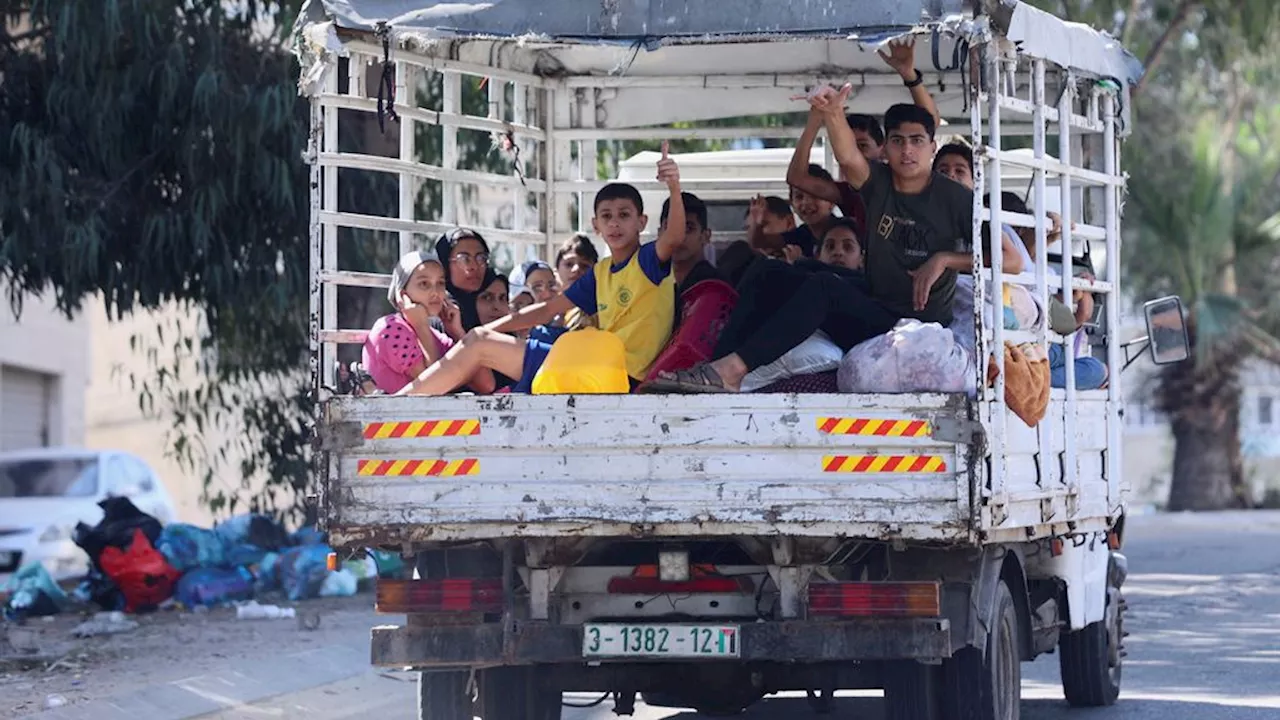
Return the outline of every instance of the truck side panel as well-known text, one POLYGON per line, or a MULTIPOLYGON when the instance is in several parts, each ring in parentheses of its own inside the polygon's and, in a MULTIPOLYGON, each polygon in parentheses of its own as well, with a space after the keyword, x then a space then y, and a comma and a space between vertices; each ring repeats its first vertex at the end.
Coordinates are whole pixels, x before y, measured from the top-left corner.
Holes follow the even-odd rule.
POLYGON ((329 455, 325 515, 336 543, 471 539, 526 535, 737 534, 850 535, 863 532, 885 537, 962 540, 970 536, 970 445, 953 438, 954 428, 965 426, 969 403, 960 395, 800 395, 632 396, 521 396, 417 398, 333 398, 326 407, 324 442, 329 455))
POLYGON ((1027 528, 1033 528, 1032 537, 1048 534, 1105 529, 1111 516, 1117 512, 1122 498, 1110 497, 1111 489, 1106 473, 1106 456, 1108 444, 1108 401, 1105 391, 1080 391, 1075 399, 1076 417, 1070 424, 1066 420, 1066 403, 1061 390, 1054 390, 1044 420, 1050 445, 1049 452, 1042 457, 1037 448, 1037 431, 1010 413, 1006 423, 1005 482, 1004 493, 995 497, 984 483, 979 526, 989 540, 1014 541, 1028 538, 1027 528), (1069 431, 1074 439, 1072 451, 1068 452, 1065 440, 1069 431))

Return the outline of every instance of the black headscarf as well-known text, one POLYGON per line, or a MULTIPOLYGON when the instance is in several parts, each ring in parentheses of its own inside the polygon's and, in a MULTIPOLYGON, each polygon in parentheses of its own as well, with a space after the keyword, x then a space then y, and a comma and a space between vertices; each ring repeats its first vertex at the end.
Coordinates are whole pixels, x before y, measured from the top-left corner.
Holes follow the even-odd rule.
POLYGON ((480 325, 477 307, 477 296, 496 279, 496 272, 490 267, 486 266, 486 271, 479 290, 473 292, 462 289, 454 285, 451 274, 452 266, 450 259, 452 251, 458 242, 464 239, 473 239, 481 244, 486 254, 492 254, 486 240, 477 232, 464 228, 459 228, 441 236, 436 244, 436 252, 445 269, 446 288, 459 308, 464 330, 470 330, 480 325))

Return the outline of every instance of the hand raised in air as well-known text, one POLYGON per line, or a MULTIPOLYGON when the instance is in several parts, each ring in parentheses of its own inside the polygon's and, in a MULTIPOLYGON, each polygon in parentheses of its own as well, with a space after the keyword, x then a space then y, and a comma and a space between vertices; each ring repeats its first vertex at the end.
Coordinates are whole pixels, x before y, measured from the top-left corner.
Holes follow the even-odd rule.
POLYGON ((658 181, 665 183, 672 192, 678 192, 680 188, 680 176, 678 166, 674 160, 669 157, 669 141, 663 140, 661 147, 661 157, 657 164, 657 177, 658 181))
POLYGON ((819 113, 843 115, 845 106, 853 92, 852 84, 847 83, 838 89, 828 85, 824 85, 813 88, 806 95, 793 97, 793 99, 804 99, 808 101, 812 112, 819 113))
POLYGON ((915 79, 915 36, 905 36, 907 37, 893 39, 887 44, 888 54, 883 48, 876 52, 886 64, 900 74, 904 79, 909 81, 915 79))
POLYGON ((767 204, 763 196, 757 195, 749 201, 747 221, 749 227, 759 227, 763 225, 765 221, 765 216, 767 209, 767 204))

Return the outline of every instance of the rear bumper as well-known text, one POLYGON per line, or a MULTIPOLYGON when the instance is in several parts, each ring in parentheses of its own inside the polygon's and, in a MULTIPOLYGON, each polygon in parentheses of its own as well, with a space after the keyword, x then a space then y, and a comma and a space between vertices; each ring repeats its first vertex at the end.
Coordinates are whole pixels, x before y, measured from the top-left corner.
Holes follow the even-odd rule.
MULTIPOLYGON (((371 633, 371 661, 374 666, 428 668, 544 664, 582 664, 583 627, 522 620, 505 635, 501 624, 462 626, 417 627, 376 626, 371 633)), ((940 659, 952 656, 950 621, 942 618, 927 619, 835 621, 792 621, 745 623, 741 626, 742 654, 735 662, 818 662, 840 660, 940 659)), ((621 658, 613 662, 636 662, 636 658, 621 658)))

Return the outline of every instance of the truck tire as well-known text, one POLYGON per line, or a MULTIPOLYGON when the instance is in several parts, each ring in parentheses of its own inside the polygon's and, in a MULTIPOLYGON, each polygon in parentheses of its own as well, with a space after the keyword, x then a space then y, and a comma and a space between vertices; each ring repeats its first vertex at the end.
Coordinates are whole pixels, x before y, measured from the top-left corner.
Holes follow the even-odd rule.
POLYGON ((1008 586, 1001 579, 996 592, 992 626, 988 633, 985 657, 976 647, 964 647, 943 662, 940 672, 940 703, 943 716, 957 720, 1020 720, 1021 660, 1018 611, 1008 586))
POLYGON ((1113 586, 1108 588, 1104 619, 1090 624, 1079 630, 1062 633, 1059 643, 1059 664, 1065 698, 1070 705, 1076 707, 1101 707, 1113 705, 1119 697, 1122 672, 1123 644, 1123 618, 1124 602, 1118 587, 1113 586))
POLYGON ((883 674, 885 709, 885 720, 939 720, 942 716, 938 709, 935 687, 937 668, 919 663, 913 660, 888 662, 884 665, 883 674))
POLYGON ((467 690, 469 675, 467 671, 424 672, 419 672, 418 695, 418 720, 472 720, 472 702, 467 690))

